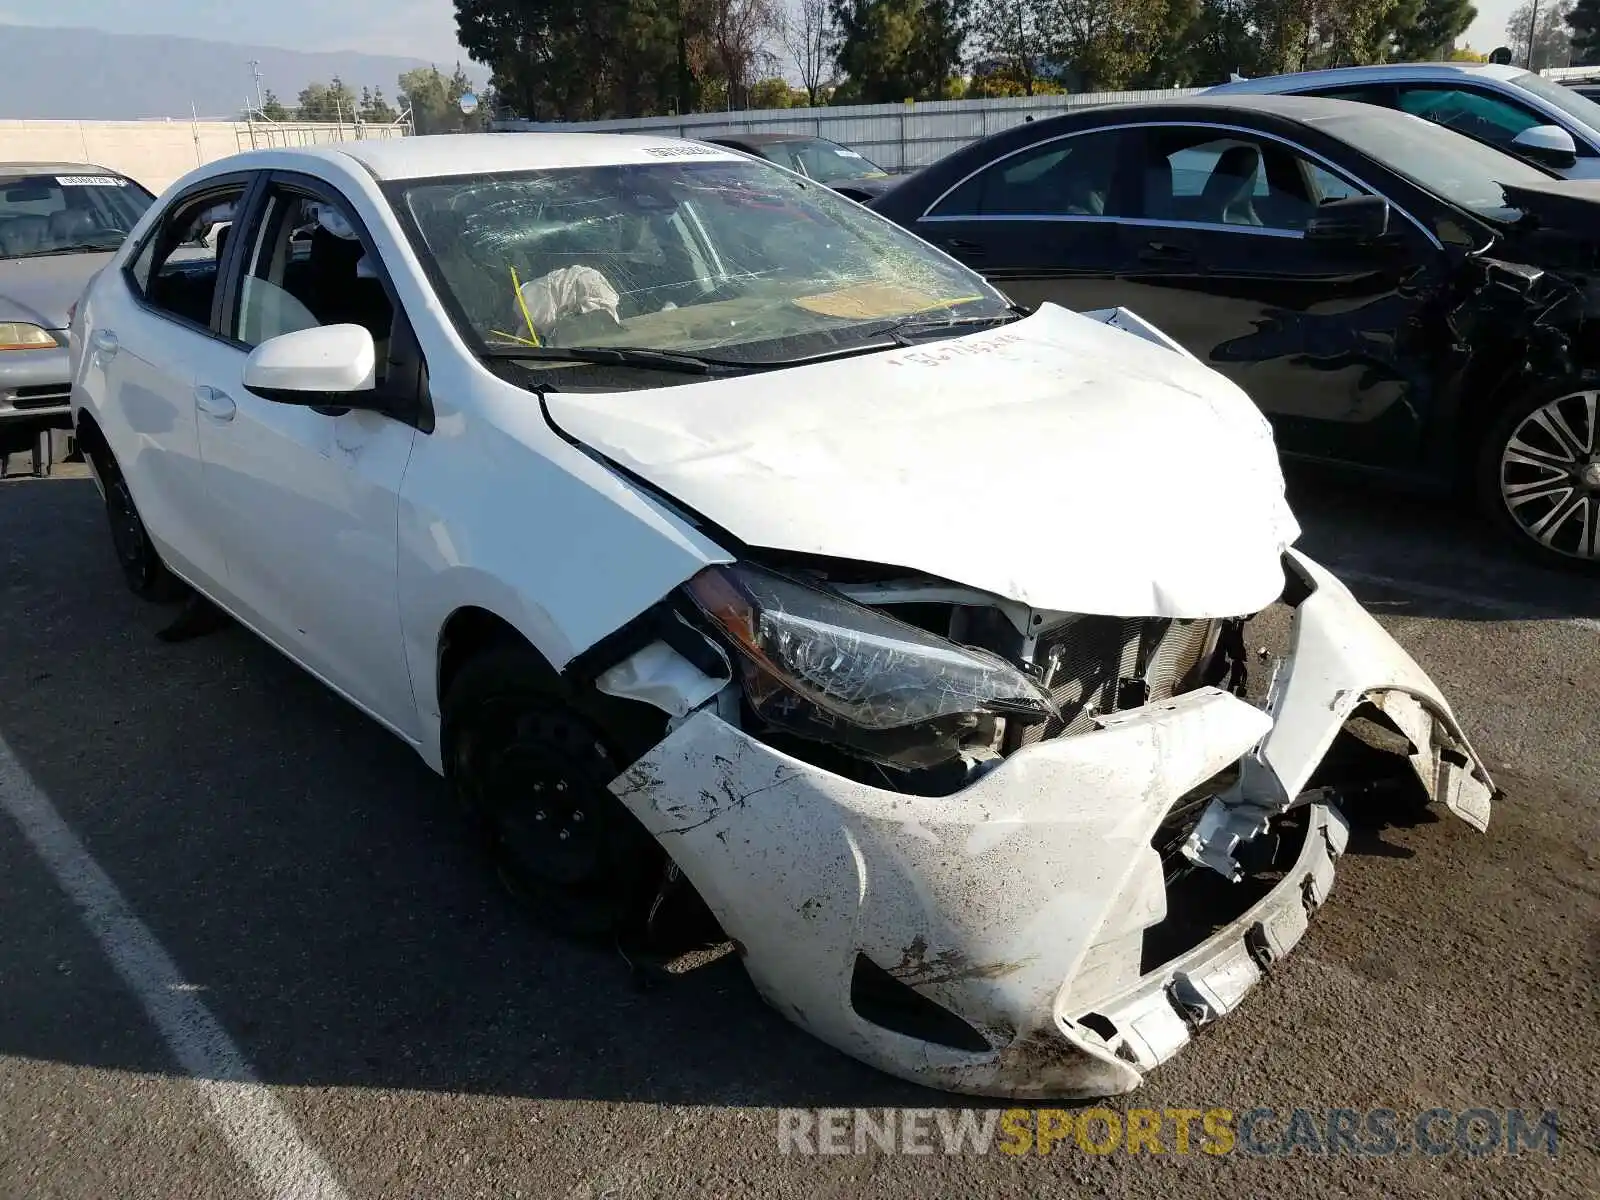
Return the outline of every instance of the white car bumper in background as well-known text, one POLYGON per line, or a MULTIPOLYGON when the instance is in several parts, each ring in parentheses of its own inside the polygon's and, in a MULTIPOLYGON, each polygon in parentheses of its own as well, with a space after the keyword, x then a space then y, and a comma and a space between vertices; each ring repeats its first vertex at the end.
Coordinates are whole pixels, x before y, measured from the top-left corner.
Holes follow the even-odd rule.
POLYGON ((1346 721, 1365 699, 1378 704, 1411 739, 1413 764, 1429 794, 1482 828, 1493 786, 1435 686, 1331 575, 1297 556, 1311 593, 1296 610, 1292 648, 1263 710, 1213 688, 1106 718, 1098 731, 1024 747, 955 795, 935 799, 870 788, 776 751, 703 709, 614 781, 613 790, 667 849, 733 938, 760 993, 792 1020, 842 1051, 900 1077, 936 1087, 997 1096, 1070 1097, 1125 1093, 1186 1043, 1194 1030, 1231 1010, 1271 963, 1294 946, 1328 892, 1347 831, 1330 793, 1304 790, 1346 721), (1167 882, 1152 840, 1177 801, 1210 785, 1217 794, 1184 849, 1193 861, 1235 877, 1238 849, 1296 809, 1285 827, 1302 841, 1282 881, 1224 928, 1160 965, 1141 963, 1146 931, 1167 917, 1167 882))

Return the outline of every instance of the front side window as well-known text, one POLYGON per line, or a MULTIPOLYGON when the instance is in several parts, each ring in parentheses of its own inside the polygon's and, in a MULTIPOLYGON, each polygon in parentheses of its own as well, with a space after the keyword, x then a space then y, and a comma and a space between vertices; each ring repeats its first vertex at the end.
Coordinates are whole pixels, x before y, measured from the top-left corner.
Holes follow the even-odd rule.
POLYGON ((242 183, 177 200, 146 240, 126 271, 131 285, 149 306, 197 325, 209 326, 218 279, 218 269, 245 187, 242 183))
POLYGON ((1355 186, 1309 158, 1274 140, 1242 134, 1219 136, 1216 130, 1177 128, 1149 132, 1143 174, 1144 215, 1148 218, 1177 223, 1233 226, 1294 232, 1303 230, 1322 204, 1362 194, 1355 186))
POLYGON ((151 194, 134 182, 118 175, 14 175, 0 167, 0 259, 116 250, 153 202, 151 194))
POLYGON ((916 238, 828 189, 757 162, 662 161, 392 184, 388 195, 410 230, 413 245, 471 340, 486 348, 608 346, 707 354, 749 364, 790 361, 877 339, 896 318, 943 320, 1008 313, 1007 302, 982 278, 943 258, 916 238))
POLYGON ((377 349, 377 364, 381 373, 394 320, 394 308, 380 278, 380 271, 342 207, 323 198, 281 185, 269 192, 254 232, 241 284, 233 337, 251 348, 281 334, 332 324, 358 324, 372 333, 377 349))
POLYGON ((1549 123, 1544 117, 1530 108, 1483 92, 1440 86, 1402 87, 1399 96, 1399 107, 1403 111, 1497 146, 1509 148, 1516 136, 1530 128, 1549 123))
POLYGON ((1112 216, 1112 192, 1121 141, 1120 131, 1106 130, 1046 142, 1004 158, 962 183, 940 202, 930 215, 938 217, 979 216, 1112 216))

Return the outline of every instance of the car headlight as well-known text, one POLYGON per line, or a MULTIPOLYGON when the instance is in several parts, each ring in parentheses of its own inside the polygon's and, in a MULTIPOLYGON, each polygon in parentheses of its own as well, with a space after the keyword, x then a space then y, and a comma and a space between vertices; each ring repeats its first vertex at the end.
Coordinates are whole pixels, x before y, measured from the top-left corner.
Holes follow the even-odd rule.
POLYGON ((59 344, 50 332, 37 325, 21 322, 0 322, 0 351, 52 348, 59 344))
POLYGON ((1050 695, 1008 661, 982 650, 964 647, 826 591, 745 563, 704 570, 685 585, 686 594, 740 655, 747 700, 761 719, 795 734, 842 745, 876 761, 904 768, 928 766, 956 757, 964 742, 1001 716, 1031 724, 1053 718, 1058 712, 1050 695))

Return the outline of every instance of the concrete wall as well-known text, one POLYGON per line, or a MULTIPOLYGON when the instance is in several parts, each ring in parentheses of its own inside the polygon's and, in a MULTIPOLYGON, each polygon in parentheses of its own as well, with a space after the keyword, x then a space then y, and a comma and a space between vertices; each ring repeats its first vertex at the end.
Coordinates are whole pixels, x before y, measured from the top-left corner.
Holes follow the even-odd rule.
POLYGON ((403 126, 198 121, 172 119, 165 121, 48 121, 0 120, 0 163, 43 160, 91 163, 120 171, 159 194, 172 182, 197 166, 252 148, 328 143, 363 138, 403 136, 408 130, 403 126))
POLYGON ((496 121, 492 128, 502 131, 564 130, 628 131, 697 138, 717 132, 791 133, 821 136, 853 148, 888 171, 900 171, 923 167, 982 137, 1022 123, 1093 105, 1154 101, 1194 94, 1199 89, 1165 90, 809 108, 752 110, 574 123, 539 123, 521 120, 496 121))

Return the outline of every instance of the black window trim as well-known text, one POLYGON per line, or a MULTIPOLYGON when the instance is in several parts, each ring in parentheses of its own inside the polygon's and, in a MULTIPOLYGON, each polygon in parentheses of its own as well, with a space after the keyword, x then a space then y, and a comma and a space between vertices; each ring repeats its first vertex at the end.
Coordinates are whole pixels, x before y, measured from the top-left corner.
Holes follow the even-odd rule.
POLYGON ((1100 132, 1158 129, 1195 128, 1237 134, 1272 141, 1301 155, 1367 193, 1385 199, 1394 210, 1415 226, 1435 249, 1443 250, 1442 241, 1411 211, 1349 169, 1287 137, 1263 129, 1234 124, 1185 118, 1165 121, 1128 121, 1080 129, 1031 142, 985 163, 964 175, 929 204, 914 224, 1016 221, 1113 224, 1130 226, 1197 230, 1302 240, 1304 231, 1280 230, 1250 226, 1157 220, 1141 217, 1044 214, 936 215, 932 210, 969 179, 1018 154, 1057 141, 1100 132))
POLYGON ((238 257, 238 239, 232 236, 251 209, 254 197, 261 184, 261 172, 252 170, 226 173, 200 180, 172 198, 157 215, 146 235, 124 260, 121 275, 130 297, 140 310, 182 328, 231 344, 219 331, 220 306, 229 283, 231 265, 238 257), (133 274, 133 268, 153 241, 160 236, 171 214, 197 200, 242 186, 223 257, 217 261, 217 282, 214 289, 208 323, 203 324, 150 302, 133 274))
POLYGON ((420 433, 431 434, 435 427, 435 415, 427 384, 428 370, 414 327, 391 278, 390 272, 363 218, 339 186, 330 180, 306 172, 283 169, 263 170, 244 207, 242 219, 235 223, 243 236, 229 238, 229 268, 225 288, 219 288, 219 301, 213 313, 214 336, 246 355, 254 348, 234 337, 248 252, 243 246, 253 247, 259 224, 264 217, 269 196, 278 188, 299 192, 319 202, 334 205, 353 228, 388 299, 393 313, 389 357, 391 368, 399 361, 401 370, 410 375, 414 373, 415 411, 411 418, 391 413, 390 418, 414 427, 420 433))

